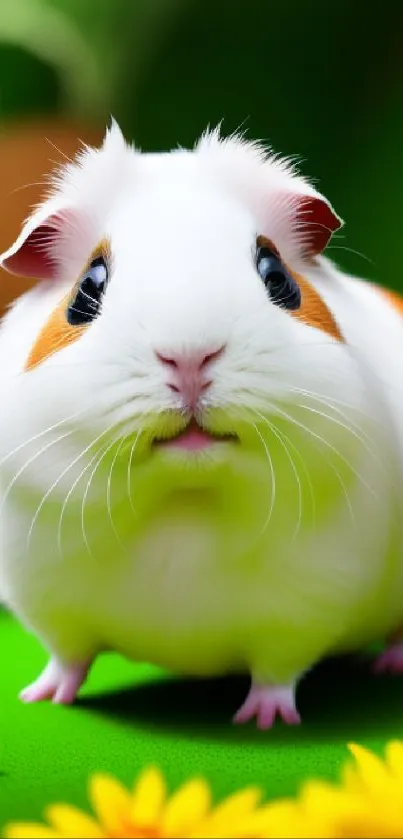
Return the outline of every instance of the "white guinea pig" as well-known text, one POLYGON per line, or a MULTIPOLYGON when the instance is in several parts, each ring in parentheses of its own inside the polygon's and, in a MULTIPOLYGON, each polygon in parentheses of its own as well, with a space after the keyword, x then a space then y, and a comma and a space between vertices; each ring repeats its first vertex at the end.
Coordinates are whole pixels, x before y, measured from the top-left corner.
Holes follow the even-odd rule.
POLYGON ((300 677, 325 655, 361 649, 375 639, 388 643, 377 668, 403 669, 403 543, 402 537, 403 319, 397 299, 376 286, 342 274, 322 253, 341 221, 326 199, 293 170, 292 165, 239 138, 221 139, 217 131, 204 135, 193 150, 145 155, 127 145, 114 121, 100 150, 89 148, 55 177, 50 195, 28 220, 15 244, 0 259, 9 272, 40 278, 41 282, 18 300, 4 318, 0 332, 0 368, 3 409, 0 420, 0 587, 10 608, 49 650, 50 662, 38 680, 21 694, 26 701, 73 702, 95 656, 106 649, 197 677, 248 672, 252 688, 235 721, 256 720, 261 729, 270 727, 278 714, 287 723, 299 722, 294 693, 300 677))

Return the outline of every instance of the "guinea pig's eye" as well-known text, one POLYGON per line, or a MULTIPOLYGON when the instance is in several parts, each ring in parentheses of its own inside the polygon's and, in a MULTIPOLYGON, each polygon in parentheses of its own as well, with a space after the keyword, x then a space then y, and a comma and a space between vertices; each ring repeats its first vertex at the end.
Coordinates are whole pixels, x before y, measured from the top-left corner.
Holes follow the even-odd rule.
POLYGON ((297 283, 282 263, 280 257, 267 247, 257 247, 256 260, 256 264, 258 272, 266 288, 272 302, 281 307, 291 310, 295 310, 301 307, 301 292, 297 283))
POLYGON ((90 322, 96 318, 99 312, 101 302, 108 280, 108 266, 105 258, 101 255, 94 259, 90 264, 84 275, 83 275, 67 311, 67 320, 72 325, 82 325, 90 322))

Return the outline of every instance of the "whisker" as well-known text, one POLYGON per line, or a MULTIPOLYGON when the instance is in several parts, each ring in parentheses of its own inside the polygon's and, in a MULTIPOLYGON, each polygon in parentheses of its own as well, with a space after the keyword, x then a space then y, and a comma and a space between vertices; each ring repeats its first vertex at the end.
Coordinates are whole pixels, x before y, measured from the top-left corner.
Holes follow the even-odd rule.
POLYGON ((263 536, 269 525, 273 514, 276 495, 276 481, 273 463, 267 444, 257 426, 251 419, 250 423, 263 446, 269 465, 271 480, 271 493, 269 511, 263 526, 260 536, 263 536))
POLYGON ((298 403, 298 407, 299 407, 323 418, 326 419, 349 432, 356 439, 361 443, 367 452, 378 465, 382 464, 371 447, 367 443, 364 437, 353 428, 337 419, 324 412, 302 403, 298 403))
MULTIPOLYGON (((341 410, 330 402, 334 402, 354 409, 356 405, 340 400, 336 400, 331 397, 324 398, 315 392, 296 387, 289 387, 292 391, 313 399, 336 413, 346 421, 346 429, 361 442, 365 449, 377 465, 378 465, 384 473, 386 468, 384 461, 377 455, 372 447, 373 439, 362 429, 360 425, 352 420, 351 417, 347 417, 341 410), (365 440, 369 444, 367 446, 365 440)), ((365 418, 370 420, 375 424, 381 426, 380 421, 372 417, 362 410, 358 409, 365 418)), ((299 403, 299 407, 314 412, 314 408, 299 403)), ((338 424, 334 418, 323 412, 323 417, 338 424)), ((397 489, 394 479, 392 482, 397 489)))
POLYGON ((129 432, 120 440, 119 444, 112 460, 108 475, 106 490, 106 495, 108 516, 115 536, 120 546, 124 549, 125 546, 123 544, 116 529, 113 519, 112 511, 111 498, 111 488, 112 476, 115 465, 120 452, 125 442, 129 436, 130 432, 129 432))
POLYGON ((88 464, 86 464, 72 485, 72 486, 67 494, 62 507, 59 519, 58 528, 58 548, 59 556, 61 560, 63 559, 62 550, 62 528, 63 518, 70 498, 79 482, 85 473, 99 456, 98 450, 90 460, 88 464))
POLYGON ((130 450, 130 454, 128 459, 127 474, 127 492, 131 509, 135 517, 137 514, 135 510, 132 498, 131 485, 131 481, 132 463, 136 446, 141 432, 140 429, 137 433, 133 443, 130 450))
POLYGON ((0 461, 0 468, 13 456, 19 453, 23 448, 31 443, 35 442, 42 437, 63 425, 85 414, 85 409, 75 413, 57 422, 32 436, 7 453, 0 461))
MULTIPOLYGON (((345 419, 347 419, 341 410, 333 406, 341 406, 355 411, 365 418, 369 420, 374 424, 380 425, 380 421, 366 412, 361 406, 326 394, 326 396, 312 390, 291 385, 287 383, 287 389, 295 393, 305 396, 311 397, 317 401, 322 403, 336 412, 345 419)), ((351 422, 365 434, 370 442, 370 437, 361 429, 359 425, 349 418, 351 422)))
POLYGON ((62 479, 81 458, 101 439, 112 429, 107 428, 88 445, 71 461, 67 467, 65 467, 58 477, 52 484, 51 486, 43 496, 41 501, 37 508, 35 513, 32 519, 27 538, 27 550, 29 553, 32 535, 37 521, 41 511, 48 498, 52 492, 60 482, 62 479))
POLYGON ((362 477, 348 459, 330 443, 326 439, 322 437, 307 426, 297 420, 282 409, 277 406, 274 408, 287 419, 323 443, 341 460, 345 463, 359 481, 376 500, 379 500, 378 496, 362 477))
POLYGON ((287 440, 290 447, 292 448, 299 459, 305 474, 307 481, 309 489, 311 501, 312 515, 312 525, 315 529, 316 523, 316 504, 314 491, 312 482, 309 471, 301 454, 288 435, 286 435, 284 431, 280 431, 277 427, 277 431, 287 440))
POLYGON ((13 478, 9 483, 3 496, 0 506, 0 512, 2 511, 9 495, 14 485, 29 465, 30 465, 50 448, 73 434, 73 430, 66 432, 55 439, 49 442, 27 460, 24 463, 16 473, 13 478))
POLYGON ((29 188, 38 187, 46 187, 47 185, 46 181, 42 181, 44 182, 34 182, 25 184, 17 187, 12 190, 9 194, 9 196, 11 196, 19 192, 29 188))
POLYGON ((103 451, 101 449, 101 454, 94 467, 87 482, 86 488, 84 492, 81 507, 81 528, 85 546, 90 557, 94 560, 96 560, 91 550, 86 532, 85 521, 85 509, 90 488, 94 477, 102 461, 116 443, 116 440, 112 440, 103 451))
POLYGON ((354 254, 360 257, 373 266, 375 266, 376 263, 372 259, 358 251, 352 248, 345 246, 335 245, 331 245, 327 247, 327 251, 333 250, 336 249, 341 249, 354 254))
POLYGON ((294 462, 287 447, 282 438, 281 432, 274 425, 270 420, 258 411, 254 409, 254 412, 268 427, 279 442, 283 449, 289 461, 297 484, 298 494, 298 515, 297 524, 291 541, 293 542, 297 537, 300 530, 302 518, 302 487, 300 478, 294 462))
MULTIPOLYGON (((74 164, 74 162, 72 158, 71 158, 66 154, 53 142, 47 137, 45 137, 45 140, 67 161, 71 164, 74 164)), ((60 163, 59 161, 55 161, 56 165, 60 167, 60 163)))
MULTIPOLYGON (((280 414, 286 418, 291 423, 306 433, 314 438, 317 442, 322 444, 329 449, 346 464, 361 482, 363 482, 362 478, 343 455, 323 437, 290 415, 277 408, 280 414)), ((343 479, 334 463, 326 455, 322 449, 318 449, 336 476, 342 488, 353 524, 356 528, 356 521, 354 512, 348 492, 343 479)), ((371 488, 366 486, 365 481, 364 484, 370 493, 376 497, 371 488)), ((275 411, 276 409, 272 406, 275 411)))
POLYGON ((270 523, 272 516, 274 508, 276 493, 276 481, 274 468, 271 456, 269 450, 265 441, 261 433, 257 427, 255 423, 251 423, 254 427, 256 432, 260 439, 265 450, 266 455, 268 460, 271 476, 272 490, 271 495, 269 512, 265 522, 262 530, 261 535, 266 531, 270 523))

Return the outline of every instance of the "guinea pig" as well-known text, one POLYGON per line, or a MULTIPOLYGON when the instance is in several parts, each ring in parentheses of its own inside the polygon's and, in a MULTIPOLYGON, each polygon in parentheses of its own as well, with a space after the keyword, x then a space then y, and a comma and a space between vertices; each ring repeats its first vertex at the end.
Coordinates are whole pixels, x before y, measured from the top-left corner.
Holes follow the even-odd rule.
POLYGON ((32 213, 0 264, 11 273, 41 280, 13 304, 0 325, 0 362, 3 409, 0 419, 0 589, 11 611, 46 647, 50 661, 41 676, 20 694, 27 703, 49 698, 58 703, 73 703, 95 657, 107 649, 196 679, 241 672, 251 677, 250 692, 233 719, 239 724, 255 718, 260 729, 271 728, 277 716, 290 725, 300 721, 295 694, 300 678, 325 656, 362 650, 375 640, 384 644, 376 669, 403 670, 403 547, 402 530, 403 328, 402 305, 396 296, 373 283, 343 274, 323 252, 342 222, 326 198, 297 172, 292 162, 238 136, 222 138, 218 130, 206 132, 191 151, 146 154, 127 144, 114 120, 99 150, 88 147, 53 177, 50 192, 32 213))

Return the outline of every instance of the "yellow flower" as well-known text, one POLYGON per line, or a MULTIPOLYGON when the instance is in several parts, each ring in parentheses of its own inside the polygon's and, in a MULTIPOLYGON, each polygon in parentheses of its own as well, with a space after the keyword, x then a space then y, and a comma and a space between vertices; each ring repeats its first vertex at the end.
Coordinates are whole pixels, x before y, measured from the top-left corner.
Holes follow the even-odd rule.
POLYGON ((260 808, 261 791, 254 787, 244 789, 228 798, 216 807, 212 806, 210 789, 205 781, 197 778, 189 781, 169 799, 163 776, 158 769, 151 767, 142 772, 131 792, 111 776, 98 774, 90 779, 90 796, 95 816, 90 816, 72 806, 65 804, 56 804, 47 808, 45 815, 47 825, 28 823, 12 823, 6 828, 4 836, 8 839, 92 839, 164 839, 186 837, 190 839, 220 839, 226 837, 233 839, 259 839, 266 836, 264 815, 266 807, 260 808))
POLYGON ((384 761, 368 750, 355 744, 349 746, 356 762, 345 765, 340 785, 315 780, 307 781, 296 798, 280 800, 261 806, 261 792, 254 786, 240 791, 213 808, 209 786, 203 779, 191 779, 169 799, 163 776, 157 768, 149 768, 142 773, 131 792, 110 776, 94 775, 90 782, 90 796, 96 817, 90 816, 69 805, 52 805, 46 812, 47 825, 21 823, 9 825, 4 835, 8 839, 123 839, 182 839, 289 839, 400 839, 403 835, 403 742, 393 741, 387 745, 384 761))
POLYGON ((368 750, 353 743, 349 748, 355 759, 355 763, 346 765, 339 785, 313 780, 305 783, 296 799, 279 801, 267 806, 265 817, 270 826, 271 834, 279 839, 303 839, 310 837, 330 839, 400 839, 403 835, 403 742, 393 741, 387 745, 384 761, 368 750))

